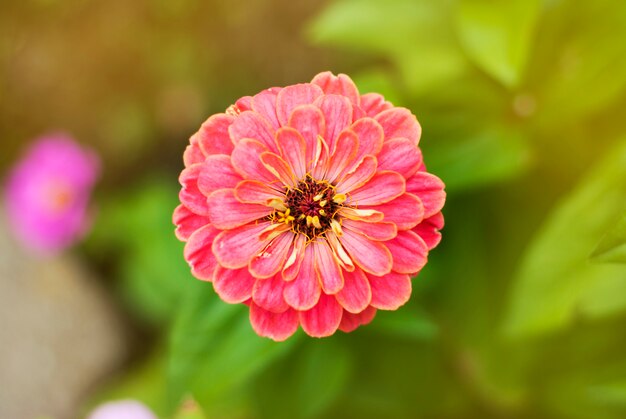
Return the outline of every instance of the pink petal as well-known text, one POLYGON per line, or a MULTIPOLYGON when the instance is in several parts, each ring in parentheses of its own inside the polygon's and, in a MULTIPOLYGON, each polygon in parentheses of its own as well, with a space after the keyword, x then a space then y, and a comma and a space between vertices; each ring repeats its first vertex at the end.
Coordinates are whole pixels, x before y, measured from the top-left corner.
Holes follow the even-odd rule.
POLYGON ((371 275, 367 275, 372 291, 372 296, 371 305, 377 309, 386 310, 395 310, 407 302, 410 298, 412 287, 410 276, 393 272, 381 277, 371 275))
POLYGON ((296 182, 293 171, 286 161, 276 154, 269 152, 265 152, 260 155, 260 160, 267 170, 275 176, 275 178, 285 185, 291 187, 295 186, 296 182))
POLYGON ((421 200, 416 196, 410 193, 406 193, 391 201, 383 204, 369 207, 365 206, 361 209, 372 209, 380 212, 384 214, 384 220, 396 224, 399 230, 407 230, 412 228, 419 224, 424 219, 424 209, 421 200))
POLYGON ((235 105, 234 105, 239 113, 246 111, 252 110, 252 97, 250 96, 244 96, 236 101, 235 105))
POLYGON ((364 185, 375 175, 377 168, 377 161, 375 157, 367 155, 363 159, 358 165, 343 176, 337 183, 337 191, 343 193, 347 193, 364 185))
POLYGON ((233 123, 235 119, 232 115, 221 114, 217 114, 212 116, 206 121, 202 125, 200 129, 194 136, 197 140, 200 148, 206 157, 216 154, 222 154, 231 155, 234 145, 229 134, 229 126, 233 123))
POLYGON ((221 231, 210 225, 206 225, 192 234, 186 244, 184 250, 184 258, 189 263, 193 275, 198 278, 204 280, 211 281, 218 265, 215 257, 212 251, 212 244, 217 236, 221 231))
POLYGON ((385 244, 393 255, 393 271, 401 273, 414 275, 422 269, 427 262, 428 252, 428 248, 425 242, 415 233, 411 231, 400 231, 394 239, 385 242, 385 244))
POLYGON ((276 131, 280 126, 276 113, 276 107, 277 95, 281 88, 274 87, 265 90, 254 96, 251 101, 251 108, 265 118, 276 131))
POLYGON ((352 121, 353 123, 359 120, 360 119, 367 117, 367 116, 363 110, 362 111, 361 107, 353 104, 353 110, 352 121))
POLYGON ((235 195, 240 202, 249 203, 254 203, 266 205, 273 199, 284 199, 284 193, 266 185, 265 183, 254 180, 246 180, 238 183, 235 188, 235 195))
POLYGON ((290 168, 297 179, 302 179, 307 172, 306 151, 306 146, 305 141, 298 131, 293 128, 287 127, 283 127, 276 132, 276 141, 278 145, 281 156, 290 168))
POLYGON ((300 105, 311 104, 324 93, 322 91, 318 86, 307 83, 303 84, 298 84, 285 87, 278 93, 277 100, 277 112, 278 120, 282 126, 286 125, 293 110, 300 105))
POLYGON ((383 275, 391 271, 393 260, 390 252, 385 245, 380 242, 371 240, 361 234, 345 229, 341 238, 341 243, 349 254, 354 262, 365 271, 377 275, 383 275))
POLYGON ((353 331, 360 326, 368 324, 373 320, 377 311, 373 306, 369 306, 364 310, 358 314, 354 314, 344 310, 341 322, 339 326, 339 330, 348 333, 353 331))
POLYGON ((264 119, 261 115, 253 111, 245 111, 240 114, 229 128, 230 136, 235 144, 235 145, 240 141, 247 138, 256 140, 263 144, 271 151, 276 151, 276 145, 274 139, 274 130, 268 121, 264 119))
POLYGON ((346 251, 335 233, 331 231, 327 231, 325 235, 328 243, 332 251, 336 261, 345 270, 351 272, 355 270, 354 264, 352 260, 346 251))
POLYGON ((366 309, 370 303, 372 295, 369 282, 364 272, 360 269, 356 269, 352 272, 344 272, 344 286, 340 292, 336 295, 337 300, 346 311, 353 313, 359 313, 366 309))
POLYGON ((204 216, 208 216, 208 207, 207 198, 200 190, 198 186, 198 179, 203 167, 204 163, 198 163, 184 169, 179 176, 179 181, 182 186, 179 196, 181 203, 183 204, 195 213, 204 216))
POLYGON ((281 275, 276 275, 270 278, 256 281, 252 293, 252 298, 255 304, 266 310, 276 313, 280 313, 285 311, 290 308, 283 298, 284 287, 286 283, 282 278, 281 275))
POLYGON ((345 96, 354 104, 358 106, 360 103, 360 96, 357 88, 351 78, 344 74, 339 74, 338 76, 334 76, 329 70, 316 75, 311 82, 321 87, 325 94, 335 94, 345 96))
POLYGON ((198 144, 193 135, 190 141, 192 142, 187 146, 184 152, 183 156, 183 160, 185 167, 191 166, 191 165, 203 162, 205 160, 205 156, 200 149, 198 144))
POLYGON ((394 171, 402 175, 403 177, 408 178, 417 172, 420 166, 422 159, 421 152, 415 144, 406 138, 395 138, 385 142, 380 152, 377 156, 379 170, 387 170, 394 171))
POLYGON ((374 117, 380 113, 388 109, 391 109, 393 106, 390 102, 386 101, 382 95, 375 93, 369 93, 361 96, 361 108, 365 113, 368 117, 374 117))
POLYGON ((352 116, 353 112, 351 103, 346 97, 332 94, 320 97, 315 103, 321 110, 326 122, 326 135, 324 138, 329 147, 333 151, 335 142, 340 133, 352 123, 352 116))
POLYGON ((241 203, 235 196, 233 189, 219 189, 211 194, 208 199, 209 207, 209 217, 212 223, 217 228, 222 229, 231 229, 265 217, 274 211, 271 208, 264 205, 241 203))
POLYGON ((369 118, 361 118, 352 124, 351 128, 357 135, 359 142, 359 148, 355 160, 359 161, 366 155, 377 155, 382 149, 384 138, 384 132, 382 127, 376 120, 369 118))
POLYGON ((443 214, 440 212, 426 219, 414 228, 412 231, 419 235, 424 241, 430 250, 437 246, 441 240, 441 233, 439 233, 439 229, 443 228, 444 224, 443 214))
POLYGON ((318 136, 324 137, 325 133, 325 121, 322 113, 315 105, 301 105, 294 109, 289 119, 289 126, 299 131, 305 140, 306 146, 306 155, 307 171, 311 171, 317 162, 321 151, 319 145, 318 136))
POLYGON ((422 202, 424 206, 425 217, 427 218, 441 211, 445 202, 446 194, 444 190, 445 185, 437 176, 424 172, 418 172, 406 181, 406 186, 407 192, 410 192, 418 196, 422 202))
POLYGON ((233 168, 230 157, 226 155, 219 154, 209 156, 203 165, 198 180, 198 187, 203 194, 208 196, 216 190, 226 188, 234 188, 242 179, 240 175, 233 168))
POLYGON ((253 257, 250 262, 249 269, 250 273, 257 278, 263 279, 271 277, 280 272, 286 260, 294 238, 294 234, 289 231, 281 234, 277 237, 273 239, 265 249, 257 255, 253 257))
POLYGON ((267 241, 261 241, 258 237, 270 224, 270 222, 260 222, 241 226, 231 230, 222 231, 213 242, 212 251, 221 266, 231 269, 238 269, 247 266, 252 257, 257 254, 267 245, 267 241))
POLYGON ((285 301, 292 307, 297 310, 307 310, 316 305, 320 297, 321 291, 320 285, 314 267, 314 258, 313 249, 310 245, 305 248, 304 257, 298 273, 293 281, 288 282, 285 286, 284 295, 285 301))
POLYGON ((388 140, 399 137, 407 138, 416 145, 418 144, 421 133, 421 128, 415 116, 406 108, 395 107, 384 111, 375 116, 375 119, 382 125, 385 135, 385 139, 388 140))
POLYGON ((357 189, 352 192, 349 197, 350 203, 357 205, 378 205, 392 200, 405 193, 405 179, 398 173, 386 171, 381 171, 376 174, 368 183, 357 189))
POLYGON ((301 311, 299 314, 300 322, 303 330, 309 335, 313 337, 324 337, 332 335, 337 329, 341 321, 343 310, 334 296, 322 294, 319 299, 319 302, 314 307, 307 311, 301 311))
POLYGON ((191 235, 193 233, 200 228, 206 225, 210 222, 208 217, 198 215, 189 210, 188 208, 181 204, 182 205, 177 206, 173 214, 173 222, 176 226, 175 234, 177 238, 182 241, 186 241, 191 235))
POLYGON ((285 311, 280 313, 275 313, 266 310, 251 302, 250 309, 250 320, 253 330, 260 336, 267 337, 275 341, 284 341, 296 332, 299 321, 297 312, 291 309, 285 311))
POLYGON ((398 233, 396 225, 388 222, 380 222, 374 223, 357 220, 344 219, 342 224, 343 228, 351 230, 356 233, 360 233, 373 240, 380 241, 386 241, 395 238, 398 233))
POLYGON ((343 277, 341 269, 333 254, 329 245, 325 240, 320 240, 310 244, 314 247, 315 264, 315 268, 324 293, 330 295, 335 294, 343 288, 343 277))
POLYGON ((355 155, 358 148, 358 139, 355 133, 349 130, 344 130, 337 139, 333 153, 328 163, 326 179, 333 182, 351 167, 352 167, 355 155))
POLYGON ((250 274, 246 268, 233 270, 218 266, 214 276, 213 285, 216 292, 224 302, 234 304, 241 303, 251 298, 253 287, 256 281, 250 274))
POLYGON ((306 240, 303 235, 296 235, 291 248, 283 269, 282 276, 285 281, 290 281, 294 280, 296 276, 299 272, 305 254, 306 240))
POLYGON ((235 170, 239 173, 246 179, 258 180, 267 183, 276 182, 275 177, 268 171, 260 160, 259 156, 264 152, 268 151, 267 147, 255 140, 251 139, 242 139, 235 147, 231 156, 231 163, 235 170))

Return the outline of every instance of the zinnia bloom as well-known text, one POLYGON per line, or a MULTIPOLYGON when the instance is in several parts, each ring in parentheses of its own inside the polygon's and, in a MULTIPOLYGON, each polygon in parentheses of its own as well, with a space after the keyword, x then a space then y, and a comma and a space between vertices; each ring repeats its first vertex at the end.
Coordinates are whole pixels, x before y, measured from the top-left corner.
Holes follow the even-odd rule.
POLYGON ((105 403, 97 407, 88 417, 88 419, 157 419, 150 409, 140 402, 129 399, 105 403))
POLYGON ((91 191, 99 173, 99 161, 92 151, 84 149, 68 136, 58 134, 40 138, 30 148, 8 175, 5 192, 5 203, 10 223, 17 237, 24 245, 33 250, 43 252, 55 252, 67 247, 82 237, 89 225, 88 207, 91 191))
POLYGON ((184 255, 196 277, 213 283, 215 290, 225 302, 249 304, 251 325, 259 335, 282 341, 294 333, 300 324, 307 334, 316 337, 330 336, 338 329, 348 332, 372 320, 377 310, 395 310, 410 298, 412 277, 426 264, 428 251, 438 244, 443 221, 441 211, 445 198, 444 186, 440 179, 426 171, 418 144, 422 129, 409 109, 395 107, 377 93, 360 95, 351 78, 326 72, 317 75, 310 83, 267 89, 252 97, 242 97, 224 113, 211 116, 191 139, 184 156, 185 168, 180 176, 180 204, 173 215, 177 236, 186 243, 184 255))

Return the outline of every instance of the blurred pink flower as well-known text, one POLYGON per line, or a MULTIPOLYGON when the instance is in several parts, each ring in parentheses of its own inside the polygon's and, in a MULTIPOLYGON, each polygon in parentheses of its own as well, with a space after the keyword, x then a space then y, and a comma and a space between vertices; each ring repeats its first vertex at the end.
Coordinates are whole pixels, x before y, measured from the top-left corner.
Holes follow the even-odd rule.
POLYGON ((10 223, 17 237, 30 249, 46 253, 58 251, 69 246, 82 237, 89 225, 89 221, 87 212, 91 191, 99 173, 99 161, 93 152, 80 147, 75 141, 66 135, 57 134, 43 137, 36 141, 8 175, 4 197, 10 223))
POLYGON ((158 419, 150 410, 150 409, 140 402, 133 400, 121 400, 119 401, 109 402, 99 406, 89 415, 87 419, 158 419))
POLYGON ((361 95, 349 77, 326 72, 318 75, 309 83, 265 90, 254 96, 241 98, 224 113, 211 116, 191 139, 184 156, 185 168, 180 176, 182 204, 176 209, 173 217, 178 238, 187 242, 184 255, 196 277, 212 282, 217 293, 227 303, 249 303, 252 327, 259 335, 281 340, 288 338, 300 325, 307 334, 316 337, 330 336, 338 329, 348 332, 371 321, 378 309, 395 310, 410 298, 412 277, 426 264, 428 252, 439 243, 443 219, 441 212, 445 199, 444 185, 440 179, 426 171, 418 144, 422 129, 409 109, 395 107, 376 93, 361 95))

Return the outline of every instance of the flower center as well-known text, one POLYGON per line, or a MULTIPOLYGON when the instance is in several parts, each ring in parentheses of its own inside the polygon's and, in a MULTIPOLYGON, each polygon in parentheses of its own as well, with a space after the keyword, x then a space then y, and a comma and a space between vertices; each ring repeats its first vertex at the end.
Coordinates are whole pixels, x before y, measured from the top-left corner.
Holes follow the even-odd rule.
POLYGON ((293 188, 288 189, 285 195, 284 202, 277 202, 275 206, 276 210, 271 217, 273 221, 290 224, 295 233, 304 234, 307 238, 312 239, 324 233, 329 229, 340 230, 340 224, 335 218, 337 212, 341 207, 346 198, 345 194, 336 193, 335 187, 327 181, 320 181, 313 179, 309 174, 293 188))
POLYGON ((74 199, 74 194, 70 186, 60 181, 51 181, 45 188, 43 191, 43 198, 46 206, 50 212, 57 214, 66 210, 72 203, 74 199))

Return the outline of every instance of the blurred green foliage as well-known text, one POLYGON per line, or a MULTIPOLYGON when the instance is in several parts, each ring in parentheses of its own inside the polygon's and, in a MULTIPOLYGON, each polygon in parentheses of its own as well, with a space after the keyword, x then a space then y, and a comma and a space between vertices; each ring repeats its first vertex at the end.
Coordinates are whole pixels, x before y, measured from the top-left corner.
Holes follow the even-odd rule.
POLYGON ((142 325, 158 336, 151 357, 110 384, 95 400, 137 397, 164 417, 215 417, 238 418, 390 417, 399 418, 532 418, 617 419, 626 417, 626 117, 626 3, 620 0, 577 1, 573 0, 363 0, 223 2, 182 1, 98 2, 85 0, 73 2, 35 1, 2 3, 0 17, 0 129, 9 142, 0 162, 3 166, 17 153, 18 141, 52 125, 65 127, 96 146, 105 159, 105 179, 97 197, 99 213, 84 252, 142 325), (413 300, 395 313, 379 313, 373 323, 350 334, 315 341, 299 333, 281 345, 255 336, 249 325, 246 307, 223 304, 208 284, 192 279, 169 220, 177 201, 176 179, 187 138, 209 114, 220 111, 239 97, 272 86, 302 81, 327 68, 351 74, 362 92, 376 91, 417 114, 424 131, 421 143, 428 168, 446 182, 448 194, 444 238, 415 282, 413 300), (200 406, 178 411, 180 403, 191 398, 200 406))

